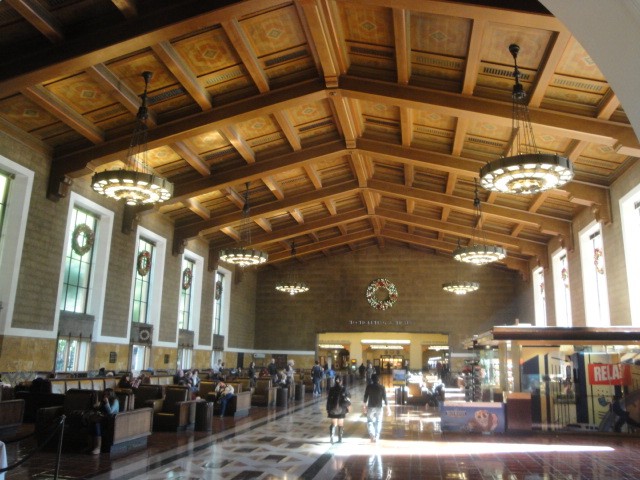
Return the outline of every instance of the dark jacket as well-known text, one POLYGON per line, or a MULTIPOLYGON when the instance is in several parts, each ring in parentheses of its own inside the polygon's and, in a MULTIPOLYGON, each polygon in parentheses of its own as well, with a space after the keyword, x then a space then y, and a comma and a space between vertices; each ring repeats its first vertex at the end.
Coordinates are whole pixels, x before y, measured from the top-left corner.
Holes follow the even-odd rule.
POLYGON ((337 403, 341 408, 341 413, 338 415, 346 415, 348 412, 348 408, 350 405, 349 393, 345 387, 341 385, 335 385, 330 388, 328 392, 326 406, 327 411, 331 416, 331 410, 337 403))
POLYGON ((372 383, 367 385, 365 390, 364 397, 364 402, 367 406, 371 408, 382 407, 382 404, 388 405, 385 388, 378 383, 372 383))

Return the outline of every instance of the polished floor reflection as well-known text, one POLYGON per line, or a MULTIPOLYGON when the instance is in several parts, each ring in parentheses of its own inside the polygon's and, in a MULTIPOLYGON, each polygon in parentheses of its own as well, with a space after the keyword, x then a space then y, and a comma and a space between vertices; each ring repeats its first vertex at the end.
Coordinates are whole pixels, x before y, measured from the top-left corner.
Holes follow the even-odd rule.
MULTIPOLYGON (((92 456, 71 452, 64 452, 60 478, 133 479, 231 479, 238 480, 261 479, 310 479, 320 480, 359 479, 488 479, 521 480, 556 479, 640 479, 640 438, 565 434, 535 434, 523 436, 440 433, 438 409, 395 405, 391 394, 392 415, 385 418, 381 441, 373 445, 367 436, 365 420, 358 400, 345 422, 345 438, 342 444, 330 444, 324 402, 326 397, 316 398, 307 393, 305 400, 292 403, 287 407, 267 408, 253 407, 249 417, 230 419, 213 418, 213 432, 155 433, 147 448, 121 456, 92 456)), ((6 474, 8 479, 52 479, 54 454, 40 452, 24 465, 6 474)), ((8 444, 9 464, 27 447, 8 444)), ((363 390, 362 384, 351 387, 353 399, 360 400, 363 390)))

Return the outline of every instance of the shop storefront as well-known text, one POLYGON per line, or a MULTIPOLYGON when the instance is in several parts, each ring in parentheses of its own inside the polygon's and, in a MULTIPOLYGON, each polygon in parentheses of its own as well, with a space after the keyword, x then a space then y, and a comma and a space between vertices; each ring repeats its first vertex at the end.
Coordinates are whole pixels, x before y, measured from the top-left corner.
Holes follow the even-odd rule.
POLYGON ((472 370, 474 390, 471 401, 506 402, 508 431, 510 418, 521 428, 529 423, 534 430, 618 432, 640 434, 640 329, 627 327, 597 328, 579 327, 575 328, 515 326, 500 326, 474 338, 473 345, 477 358, 472 370))

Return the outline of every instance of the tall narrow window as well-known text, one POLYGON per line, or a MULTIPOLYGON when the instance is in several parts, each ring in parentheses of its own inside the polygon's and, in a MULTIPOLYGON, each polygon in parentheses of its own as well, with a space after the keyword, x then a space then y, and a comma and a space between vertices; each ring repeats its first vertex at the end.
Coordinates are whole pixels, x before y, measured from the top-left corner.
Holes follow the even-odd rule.
POLYGON ((187 330, 191 328, 193 282, 193 276, 195 272, 195 261, 183 257, 182 266, 181 283, 179 311, 178 328, 187 330))
POLYGON ((190 369, 192 365, 193 349, 191 348, 179 348, 177 354, 177 368, 184 369, 190 369))
POLYGON ((637 247, 640 242, 640 184, 620 199, 620 204, 621 220, 624 244, 624 255, 626 267, 629 296, 629 302, 631 318, 631 324, 634 326, 640 326, 640 296, 638 293, 638 285, 640 285, 640 252, 637 247))
POLYGON ((556 326, 569 327, 572 325, 572 317, 570 291, 569 269, 568 268, 567 253, 565 249, 562 249, 553 255, 552 260, 554 284, 556 322, 556 326))
POLYGON ((546 302, 544 274, 544 270, 542 267, 538 267, 533 270, 533 286, 535 317, 535 322, 536 326, 547 326, 546 302))
POLYGON ((34 179, 34 172, 0 155, 0 300, 2 307, 0 311, 0 332, 5 335, 17 334, 22 335, 29 335, 19 325, 15 325, 20 331, 13 331, 13 315, 21 262, 28 218, 30 209, 30 202, 34 179))
POLYGON ((86 369, 87 361, 89 353, 90 342, 79 338, 68 337, 68 338, 58 338, 56 356, 55 371, 60 372, 71 372, 86 369))
POLYGON ((97 224, 97 218, 87 211, 76 207, 72 212, 70 227, 69 244, 67 248, 63 284, 61 295, 61 310, 78 313, 87 313, 88 300, 89 296, 95 235, 97 224))
POLYGON ((591 327, 604 326, 610 326, 610 320, 605 262, 605 255, 600 227, 598 223, 580 232, 580 241, 581 257, 584 291, 586 325, 591 327))
POLYGON ((155 243, 140 237, 138 241, 133 298, 131 314, 131 318, 132 322, 149 323, 149 306, 151 287, 151 281, 153 277, 152 271, 154 263, 155 243))
POLYGON ((214 303, 213 326, 213 334, 220 335, 221 333, 221 324, 223 305, 223 297, 224 283, 225 275, 217 270, 215 276, 215 286, 214 303))
POLYGON ((7 209, 7 204, 11 179, 10 175, 0 170, 0 260, 2 257, 3 246, 5 242, 5 217, 7 209))

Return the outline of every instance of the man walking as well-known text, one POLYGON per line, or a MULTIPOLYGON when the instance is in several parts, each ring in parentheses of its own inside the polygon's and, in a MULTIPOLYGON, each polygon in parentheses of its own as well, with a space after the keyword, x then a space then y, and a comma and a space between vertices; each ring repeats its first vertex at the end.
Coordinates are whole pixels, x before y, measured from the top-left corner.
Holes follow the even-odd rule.
POLYGON ((311 374, 313 382, 313 396, 317 396, 321 395, 322 391, 321 382, 324 377, 324 370, 320 365, 318 360, 316 360, 314 365, 311 370, 311 374))
POLYGON ((371 383, 367 385, 364 393, 363 406, 363 411, 367 416, 367 428, 371 442, 375 443, 379 440, 382 426, 383 415, 382 410, 382 404, 385 404, 387 411, 387 415, 391 414, 390 408, 387 400, 385 388, 379 384, 379 380, 378 375, 374 373, 371 377, 371 383))

